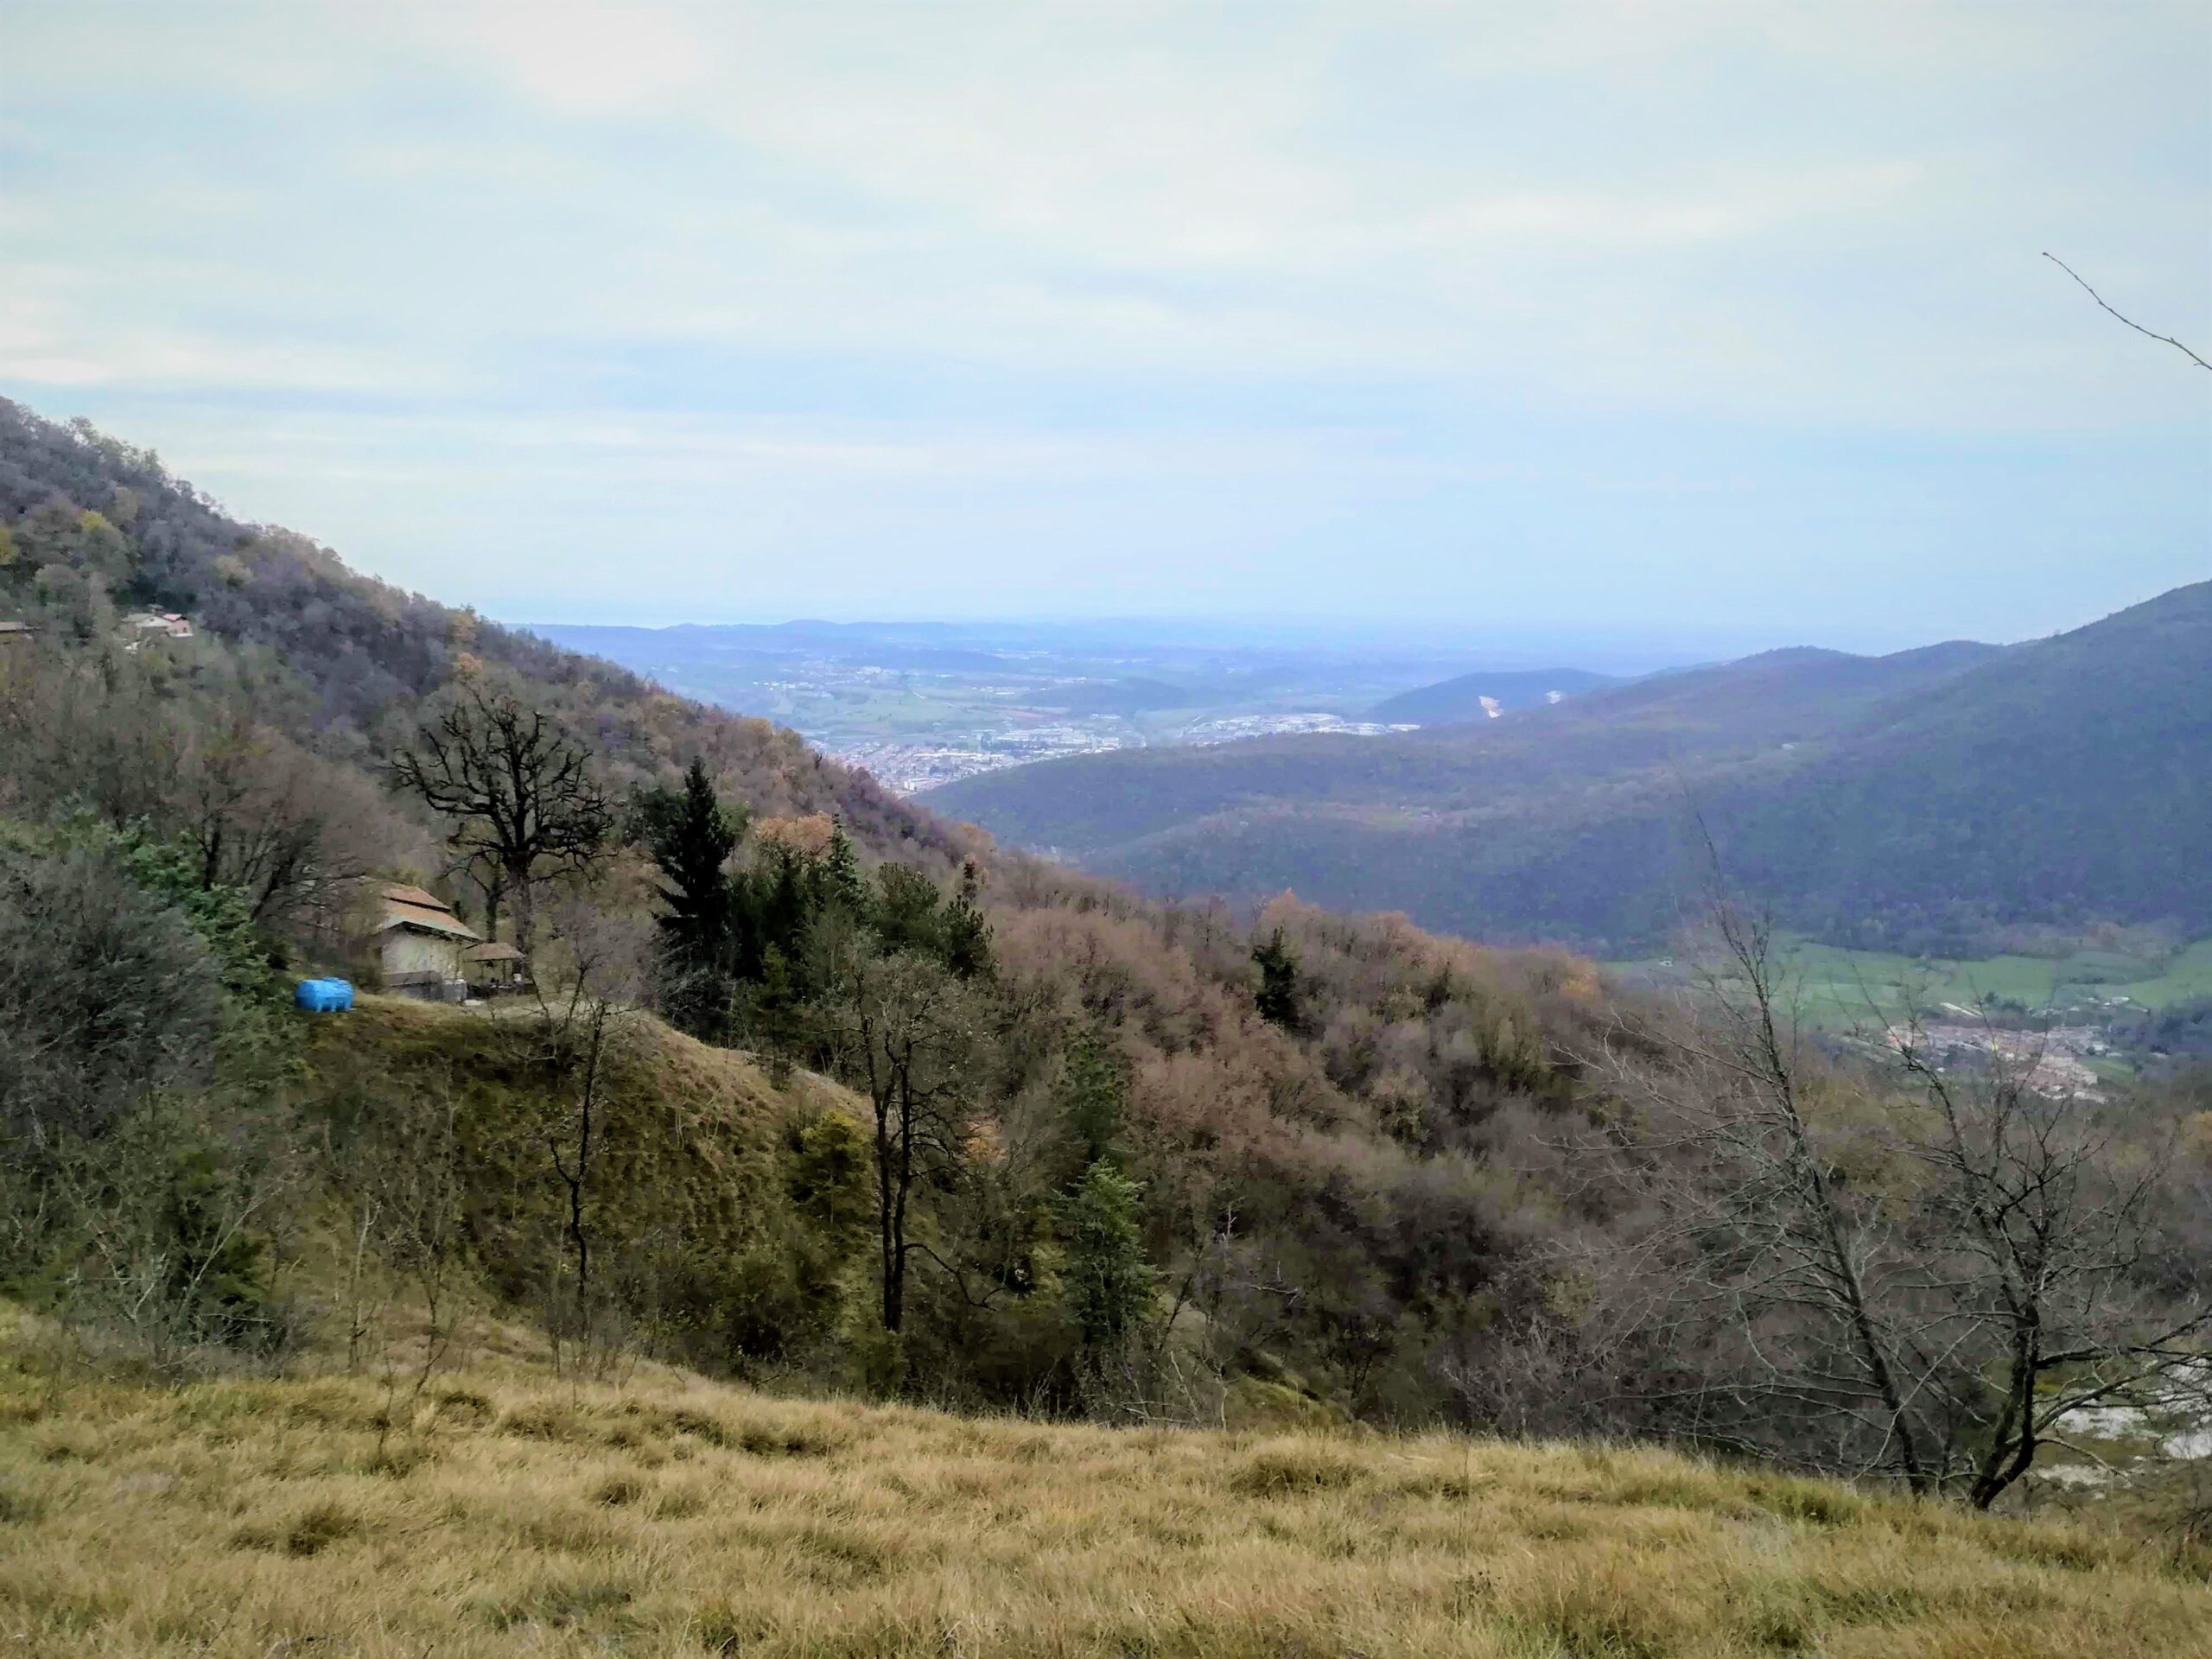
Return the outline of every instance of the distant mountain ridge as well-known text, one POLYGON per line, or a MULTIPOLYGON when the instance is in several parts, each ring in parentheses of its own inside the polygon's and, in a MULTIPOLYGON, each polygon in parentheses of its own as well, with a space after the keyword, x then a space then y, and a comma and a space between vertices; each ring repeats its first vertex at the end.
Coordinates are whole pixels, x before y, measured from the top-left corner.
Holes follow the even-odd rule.
POLYGON ((1808 740, 1836 729, 1885 695, 1909 692, 1960 668, 1939 649, 1874 659, 1824 652, 1775 653, 1638 679, 1556 704, 1508 712, 1501 717, 1382 737, 1281 735, 1199 749, 1154 748, 1043 763, 935 790, 926 798, 936 810, 968 816, 1003 838, 1084 859, 1223 815, 1288 810, 1302 803, 1340 812, 1495 812, 1505 800, 1586 779, 1808 740))
POLYGON ((1992 927, 2018 921, 2171 921, 2193 933, 2212 930, 2212 584, 2200 582, 2055 638, 2005 648, 1959 640, 1877 658, 1798 649, 1645 678, 1492 719, 1377 739, 1279 738, 1198 751, 1147 751, 1081 758, 968 780, 926 797, 932 808, 1169 895, 1259 895, 1290 889, 1319 904, 1407 912, 1423 925, 1495 939, 1551 938, 1626 954, 1663 941, 1699 887, 1696 823, 1711 831, 1732 879, 1796 925, 1844 943, 1967 950, 1992 927))

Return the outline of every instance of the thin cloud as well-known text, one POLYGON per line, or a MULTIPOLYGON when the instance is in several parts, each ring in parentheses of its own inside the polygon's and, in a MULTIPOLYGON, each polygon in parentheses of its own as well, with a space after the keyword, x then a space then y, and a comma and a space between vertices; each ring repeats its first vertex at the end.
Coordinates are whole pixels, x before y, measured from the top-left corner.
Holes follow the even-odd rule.
POLYGON ((293 517, 372 567, 491 593, 616 580, 590 550, 607 523, 658 550, 651 581, 709 605, 738 547, 753 593, 903 589, 899 557, 928 546, 941 603, 1046 603, 1056 582, 1133 610, 1217 601, 1248 571, 1313 587, 1318 608, 1618 603, 1690 610, 1714 582, 1751 582, 1775 610, 1880 605, 1885 572, 1967 633, 1992 604, 2055 625, 2087 613, 2087 544, 2146 580, 2201 566, 2207 536, 2206 391, 2127 346, 2035 253, 2059 248, 2168 332, 2212 339, 2212 136, 2202 90, 2212 29, 2200 6, 1620 4, 1466 9, 1429 5, 586 5, 455 0, 332 10, 265 2, 191 14, 144 3, 11 9, 0 82, 0 384, 57 412, 91 411, 220 486, 244 512, 293 517))

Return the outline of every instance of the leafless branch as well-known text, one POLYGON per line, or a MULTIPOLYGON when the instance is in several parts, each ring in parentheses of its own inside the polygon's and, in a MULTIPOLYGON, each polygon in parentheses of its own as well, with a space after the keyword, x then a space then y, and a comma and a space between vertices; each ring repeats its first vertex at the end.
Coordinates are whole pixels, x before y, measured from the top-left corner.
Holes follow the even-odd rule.
POLYGON ((2161 334, 2133 321, 2105 301, 2098 291, 2063 260, 2046 251, 2042 256, 2056 264, 2088 292, 2099 306, 2127 327, 2155 340, 2174 346, 2201 368, 2212 372, 2212 364, 2178 340, 2168 335, 2161 334))

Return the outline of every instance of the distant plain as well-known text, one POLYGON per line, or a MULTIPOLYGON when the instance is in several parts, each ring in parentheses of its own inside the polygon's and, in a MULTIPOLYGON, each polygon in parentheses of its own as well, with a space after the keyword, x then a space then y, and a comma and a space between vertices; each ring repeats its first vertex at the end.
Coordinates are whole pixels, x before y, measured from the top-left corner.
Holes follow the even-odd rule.
MULTIPOLYGON (((2056 1020, 2079 1017, 2086 1023, 2101 1023, 2126 1007, 2155 1010, 2212 994, 2212 939, 2201 940, 2168 954, 2082 949, 2050 957, 1999 955, 1980 959, 1921 958, 1892 952, 1843 948, 1793 937, 1783 950, 1786 989, 1798 1017, 1815 1030, 1846 1031, 1885 1023, 1902 1015, 1908 1001, 1923 1009, 1949 1004, 1969 1010, 1999 1001, 2056 1020)), ((1633 983, 1686 983, 1695 969, 1686 958, 1669 956, 1606 963, 1609 971, 1633 983)))

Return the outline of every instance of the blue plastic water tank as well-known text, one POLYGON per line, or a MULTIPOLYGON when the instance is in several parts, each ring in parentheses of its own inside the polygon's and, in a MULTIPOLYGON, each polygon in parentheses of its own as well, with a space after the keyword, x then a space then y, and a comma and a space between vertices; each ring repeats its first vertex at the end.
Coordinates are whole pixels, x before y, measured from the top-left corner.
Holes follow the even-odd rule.
POLYGON ((296 988, 296 1003, 300 1009, 315 1013, 333 1013, 350 1010, 353 1001, 353 988, 349 982, 336 978, 302 980, 296 988))

